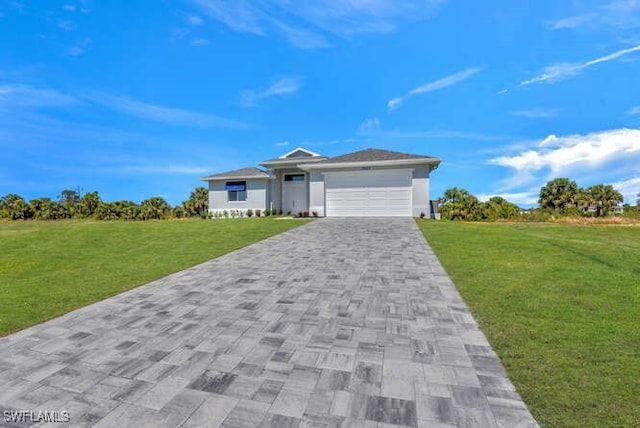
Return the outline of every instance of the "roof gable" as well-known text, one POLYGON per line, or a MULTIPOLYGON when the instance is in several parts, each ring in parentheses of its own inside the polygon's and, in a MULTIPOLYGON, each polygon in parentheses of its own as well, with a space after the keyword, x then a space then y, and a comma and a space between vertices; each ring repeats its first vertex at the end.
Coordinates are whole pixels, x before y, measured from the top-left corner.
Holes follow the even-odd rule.
POLYGON ((299 147, 297 148, 279 157, 279 159, 305 158, 311 157, 315 157, 322 156, 309 150, 299 147))

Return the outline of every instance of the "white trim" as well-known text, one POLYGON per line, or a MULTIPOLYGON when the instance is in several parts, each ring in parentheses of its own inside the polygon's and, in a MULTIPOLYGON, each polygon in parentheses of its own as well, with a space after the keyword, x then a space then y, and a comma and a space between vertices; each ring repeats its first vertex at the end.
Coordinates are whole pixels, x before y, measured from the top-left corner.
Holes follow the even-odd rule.
POLYGON ((362 169, 358 170, 340 171, 335 171, 321 172, 322 175, 327 176, 354 176, 366 174, 374 174, 378 175, 391 174, 395 174, 401 172, 406 172, 411 179, 412 172, 414 171, 414 168, 397 168, 395 169, 380 169, 370 170, 362 169))
POLYGON ((310 155, 313 157, 323 156, 321 155, 304 148, 300 147, 297 148, 279 157, 279 159, 284 159, 288 157, 290 155, 298 151, 301 151, 310 155))

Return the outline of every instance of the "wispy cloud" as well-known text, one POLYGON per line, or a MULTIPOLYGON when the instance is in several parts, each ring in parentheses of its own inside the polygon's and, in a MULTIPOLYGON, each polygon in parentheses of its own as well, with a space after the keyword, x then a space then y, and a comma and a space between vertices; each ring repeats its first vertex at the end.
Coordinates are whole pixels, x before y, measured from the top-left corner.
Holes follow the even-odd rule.
POLYGON ((205 46, 209 44, 209 40, 205 38, 196 38, 191 41, 191 45, 194 46, 205 46))
POLYGON ((45 88, 40 88, 29 85, 15 84, 0 85, 0 109, 6 109, 15 111, 17 109, 35 109, 51 107, 69 107, 78 104, 79 100, 75 97, 56 90, 45 88))
POLYGON ((210 167, 199 166, 180 164, 170 164, 160 165, 153 163, 155 164, 123 165, 109 168, 111 171, 115 170, 124 173, 138 174, 145 175, 149 174, 166 175, 199 175, 207 173, 210 169, 210 167))
POLYGON ((412 131, 400 130, 387 130, 383 129, 379 118, 375 117, 366 120, 361 123, 357 131, 358 135, 377 138, 386 140, 397 139, 450 139, 482 141, 501 141, 510 139, 510 137, 484 134, 483 133, 451 130, 416 130, 412 131))
POLYGON ((554 118, 558 116, 559 110, 557 109, 526 109, 522 110, 518 110, 511 112, 512 115, 525 117, 530 118, 554 118))
POLYGON ((636 106, 635 106, 629 109, 627 112, 628 115, 640 115, 640 105, 636 106))
POLYGON ((186 20, 189 25, 194 26, 200 26, 204 23, 203 19, 200 16, 192 14, 186 17, 186 20))
POLYGON ((296 77, 285 77, 277 80, 270 86, 262 91, 246 90, 242 92, 241 97, 242 105, 248 107, 257 105, 258 101, 267 98, 275 96, 291 95, 292 94, 297 93, 302 86, 302 82, 300 78, 296 77))
POLYGON ((290 143, 287 141, 282 141, 274 143, 274 146, 279 147, 284 147, 289 145, 290 143))
POLYGON ((585 13, 587 14, 577 15, 560 19, 549 23, 549 28, 553 30, 568 29, 574 29, 583 26, 592 22, 596 19, 598 15, 594 13, 585 13))
POLYGON ((561 63, 545 67, 542 73, 530 79, 521 82, 519 86, 525 86, 537 83, 554 83, 560 80, 580 74, 584 70, 592 66, 617 59, 630 54, 640 51, 640 45, 639 45, 619 50, 608 55, 604 56, 582 63, 561 63))
POLYGON ((519 205, 528 206, 532 205, 537 203, 539 195, 539 188, 533 188, 528 190, 520 192, 508 192, 486 193, 477 194, 476 196, 480 201, 485 202, 491 198, 496 196, 501 197, 509 201, 519 205))
POLYGON ((58 23, 58 27, 62 29, 67 31, 71 31, 75 29, 75 26, 73 22, 68 20, 60 20, 58 23))
MULTIPOLYGON (((533 182, 542 183, 547 179, 562 176, 605 176, 612 172, 621 173, 620 160, 624 159, 626 163, 640 165, 640 129, 631 129, 623 128, 582 135, 578 134, 565 136, 550 135, 533 146, 522 150, 512 155, 496 157, 489 160, 489 164, 506 167, 514 170, 514 175, 504 182, 504 190, 512 189, 533 182)), ((640 170, 635 171, 640 174, 640 170)))
POLYGON ((199 0, 189 0, 203 14, 222 23, 234 31, 262 36, 268 36, 274 34, 285 37, 292 45, 302 48, 316 48, 330 46, 327 37, 347 38, 363 34, 374 34, 393 32, 402 21, 419 20, 429 17, 437 5, 444 0, 401 0, 397 1, 383 0, 331 0, 297 1, 284 0, 258 1, 239 0, 235 1, 199 0))
POLYGON ((68 49, 68 54, 72 56, 79 56, 84 54, 87 50, 89 46, 92 42, 92 38, 86 38, 74 46, 73 46, 68 49))
POLYGON ((159 122, 170 125, 183 126, 193 126, 203 128, 245 128, 249 126, 242 122, 213 115, 194 111, 152 104, 146 103, 130 98, 102 93, 97 93, 86 96, 88 99, 125 114, 144 119, 159 122))
POLYGON ((585 11, 585 3, 575 3, 584 9, 578 14, 558 19, 548 23, 548 27, 552 30, 576 30, 580 29, 597 30, 603 30, 616 32, 635 29, 640 27, 640 0, 620 0, 616 1, 611 1, 596 6, 585 11))
POLYGON ((405 100, 413 96, 430 92, 442 89, 469 79, 482 70, 482 68, 470 68, 417 87, 409 91, 406 95, 394 98, 389 101, 387 105, 390 111, 396 109, 405 102, 405 100))

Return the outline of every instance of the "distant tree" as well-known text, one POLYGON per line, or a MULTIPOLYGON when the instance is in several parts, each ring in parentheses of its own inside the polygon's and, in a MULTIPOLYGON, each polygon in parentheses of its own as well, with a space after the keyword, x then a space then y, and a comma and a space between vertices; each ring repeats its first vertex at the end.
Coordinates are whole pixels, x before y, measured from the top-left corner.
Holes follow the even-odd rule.
POLYGON ((494 196, 487 201, 481 204, 480 209, 482 218, 487 220, 494 221, 500 219, 514 219, 520 217, 520 208, 516 205, 499 196, 494 196))
POLYGON ((550 181, 540 189, 539 203, 542 208, 552 209, 561 213, 564 213, 568 207, 575 206, 577 205, 577 200, 578 188, 576 182, 566 178, 557 178, 550 181))
POLYGON ((200 217, 205 218, 208 210, 208 190, 203 186, 195 188, 191 193, 188 200, 184 201, 182 205, 188 216, 195 217, 200 217))
POLYGON ((145 220, 158 219, 162 219, 166 218, 171 212, 171 208, 167 202, 162 198, 157 196, 145 200, 141 202, 140 207, 140 219, 145 220))
POLYGON ((452 220, 472 221, 480 219, 480 204, 477 198, 465 189, 459 189, 456 187, 445 190, 443 197, 438 199, 439 205, 439 210, 442 218, 452 220))
POLYGON ((20 195, 14 194, 5 194, 0 200, 0 217, 8 218, 12 220, 27 219, 31 217, 31 212, 28 204, 20 195))
POLYGON ((49 198, 36 198, 29 201, 29 206, 33 215, 33 218, 37 220, 55 220, 65 218, 67 217, 68 213, 67 209, 61 204, 49 198))
POLYGON ((604 216, 608 215, 611 209, 623 201, 623 195, 619 192, 611 185, 596 184, 586 189, 587 192, 590 196, 596 208, 596 216, 604 216))
POLYGON ((59 203, 68 207, 72 207, 76 205, 80 202, 81 198, 81 190, 79 187, 77 190, 73 190, 69 189, 62 190, 61 194, 58 197, 58 201, 59 203))
POLYGON ((79 201, 75 206, 74 217, 82 218, 93 217, 98 207, 102 201, 97 191, 93 191, 84 194, 79 201))

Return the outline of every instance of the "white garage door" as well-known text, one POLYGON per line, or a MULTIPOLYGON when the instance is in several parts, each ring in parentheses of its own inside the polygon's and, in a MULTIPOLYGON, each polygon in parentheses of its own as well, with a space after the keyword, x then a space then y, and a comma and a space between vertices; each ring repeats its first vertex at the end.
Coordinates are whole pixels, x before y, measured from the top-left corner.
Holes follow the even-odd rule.
POLYGON ((344 173, 325 173, 326 216, 411 216, 411 202, 412 198, 411 185, 411 171, 404 170, 398 171, 373 170, 344 173))

